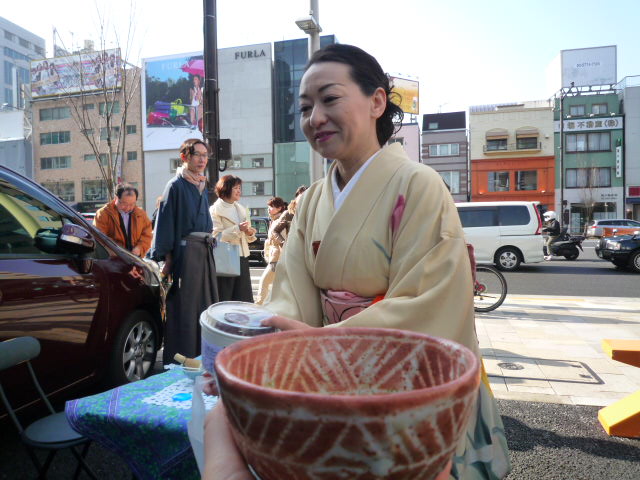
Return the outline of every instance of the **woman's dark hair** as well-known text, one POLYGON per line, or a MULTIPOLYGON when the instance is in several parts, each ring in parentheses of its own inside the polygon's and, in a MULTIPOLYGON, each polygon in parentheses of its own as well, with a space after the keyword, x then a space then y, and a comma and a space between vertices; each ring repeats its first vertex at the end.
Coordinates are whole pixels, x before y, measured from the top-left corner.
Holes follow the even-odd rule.
POLYGON ((180 154, 184 154, 185 156, 189 155, 193 155, 195 152, 195 145, 200 144, 204 146, 207 150, 207 153, 209 153, 209 148, 206 143, 202 140, 194 138, 192 138, 184 141, 181 146, 179 150, 180 154))
POLYGON ((401 126, 403 118, 403 112, 397 104, 391 101, 392 97, 399 96, 396 92, 392 92, 388 76, 384 72, 376 59, 365 51, 355 46, 344 44, 331 44, 315 52, 305 67, 305 71, 316 63, 331 62, 341 63, 350 66, 350 75, 354 82, 358 84, 364 95, 371 96, 379 87, 384 90, 387 96, 387 105, 381 117, 377 119, 376 130, 378 142, 382 147, 401 126))
POLYGON ((237 185, 242 185, 242 181, 239 177, 231 175, 223 175, 218 181, 215 186, 215 191, 217 196, 224 199, 231 197, 232 189, 237 185))
POLYGON ((305 191, 307 190, 307 187, 304 185, 300 185, 295 192, 294 197, 295 198, 297 197, 305 191))
POLYGON ((287 208, 287 203, 280 197, 272 197, 271 199, 267 201, 267 205, 276 208, 280 208, 283 210, 287 208))

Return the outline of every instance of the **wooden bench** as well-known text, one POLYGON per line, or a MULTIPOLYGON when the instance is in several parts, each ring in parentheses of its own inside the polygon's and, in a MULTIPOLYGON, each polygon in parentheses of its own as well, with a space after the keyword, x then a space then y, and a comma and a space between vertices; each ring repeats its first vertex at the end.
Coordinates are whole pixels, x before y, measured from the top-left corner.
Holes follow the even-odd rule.
MULTIPOLYGON (((598 414, 598 418, 605 430, 610 435, 629 437, 640 437, 640 390, 618 401, 611 405, 600 410, 598 414)), ((633 366, 640 367, 640 340, 608 339, 602 340, 602 347, 605 353, 613 359, 633 366)))

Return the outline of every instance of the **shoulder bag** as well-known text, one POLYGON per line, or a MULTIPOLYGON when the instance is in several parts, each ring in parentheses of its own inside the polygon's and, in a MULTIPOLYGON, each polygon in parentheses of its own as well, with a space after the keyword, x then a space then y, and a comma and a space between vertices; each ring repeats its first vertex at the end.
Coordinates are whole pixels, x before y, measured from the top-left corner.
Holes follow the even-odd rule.
POLYGON ((221 240, 221 233, 219 233, 216 238, 216 244, 213 251, 214 255, 216 270, 216 275, 220 277, 235 277, 240 275, 240 249, 239 245, 229 243, 221 240))

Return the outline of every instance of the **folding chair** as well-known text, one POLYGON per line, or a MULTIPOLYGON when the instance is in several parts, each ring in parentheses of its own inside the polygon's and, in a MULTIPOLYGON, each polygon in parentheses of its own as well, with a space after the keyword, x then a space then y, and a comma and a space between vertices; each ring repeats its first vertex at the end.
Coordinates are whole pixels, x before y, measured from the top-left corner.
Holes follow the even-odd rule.
POLYGON ((46 478, 46 474, 57 451, 68 447, 79 462, 73 478, 76 479, 82 469, 93 479, 98 479, 84 460, 90 445, 90 440, 76 432, 71 428, 63 412, 56 413, 40 385, 30 361, 38 356, 40 352, 40 344, 38 340, 32 337, 18 337, 0 343, 0 372, 21 363, 26 362, 33 383, 41 398, 49 411, 49 415, 34 422, 24 429, 8 399, 0 381, 0 397, 11 419, 15 425, 19 433, 28 453, 38 472, 39 478, 46 478), (39 461, 33 449, 41 449, 50 451, 43 465, 39 461), (78 453, 75 447, 83 445, 82 452, 78 453))

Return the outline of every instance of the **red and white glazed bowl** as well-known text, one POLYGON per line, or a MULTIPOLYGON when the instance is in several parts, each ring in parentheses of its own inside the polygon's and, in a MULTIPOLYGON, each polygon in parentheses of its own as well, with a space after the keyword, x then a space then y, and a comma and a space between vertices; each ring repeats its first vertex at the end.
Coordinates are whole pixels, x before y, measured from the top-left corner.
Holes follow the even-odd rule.
POLYGON ((469 349, 453 341, 408 331, 372 328, 320 328, 287 331, 248 339, 229 346, 220 352, 214 362, 220 394, 227 410, 234 438, 245 459, 263 480, 301 479, 369 479, 388 478, 414 480, 435 478, 445 467, 453 454, 475 404, 480 380, 478 359, 469 349))

